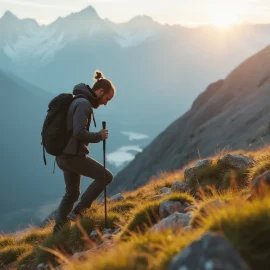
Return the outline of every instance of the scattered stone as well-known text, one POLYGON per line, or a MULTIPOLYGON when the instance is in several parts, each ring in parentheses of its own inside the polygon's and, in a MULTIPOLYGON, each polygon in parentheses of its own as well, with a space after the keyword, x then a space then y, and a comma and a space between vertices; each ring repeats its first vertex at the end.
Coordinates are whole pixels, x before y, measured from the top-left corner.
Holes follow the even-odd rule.
POLYGON ((171 190, 173 192, 188 192, 190 189, 189 185, 188 185, 185 183, 179 181, 175 181, 172 185, 171 190))
POLYGON ((102 237, 103 242, 104 241, 110 240, 114 237, 113 236, 112 234, 104 234, 102 237))
POLYGON ((172 214, 176 212, 183 213, 185 213, 185 210, 186 206, 180 202, 178 201, 173 201, 165 200, 160 204, 159 211, 160 216, 162 219, 167 217, 172 214))
POLYGON ((112 234, 112 229, 108 228, 104 228, 102 232, 103 235, 108 234, 112 234))
POLYGON ((101 250, 108 250, 109 248, 109 247, 113 246, 114 243, 113 240, 107 240, 100 245, 89 250, 82 252, 75 253, 71 258, 72 259, 79 260, 77 259, 82 260, 86 259, 89 255, 95 252, 99 252, 101 250))
POLYGON ((227 154, 222 158, 218 160, 218 164, 221 163, 228 165, 230 167, 236 168, 239 169, 246 168, 254 165, 255 164, 255 160, 249 157, 241 155, 235 155, 227 154))
POLYGON ((121 231, 121 227, 117 228, 117 229, 113 231, 113 234, 117 234, 121 231))
POLYGON ((254 198, 259 197, 269 196, 270 192, 270 170, 269 170, 261 174, 255 178, 252 182, 251 189, 251 194, 249 198, 249 199, 251 202, 254 198))
POLYGON ((112 201, 120 201, 124 200, 124 197, 120 194, 122 193, 119 193, 114 195, 109 199, 112 201))
POLYGON ((189 213, 184 213, 186 214, 180 213, 175 213, 162 220, 151 228, 152 231, 160 231, 164 230, 171 229, 175 232, 179 229, 183 227, 188 226, 189 222, 191 218, 189 213))
POLYGON ((161 194, 170 194, 171 193, 171 189, 167 187, 164 187, 160 189, 159 192, 161 194))
POLYGON ((37 266, 37 270, 49 270, 49 265, 44 263, 42 263, 37 266))
POLYGON ((169 270, 191 270, 195 269, 206 270, 248 270, 250 269, 244 261, 225 239, 222 236, 215 234, 208 233, 198 240, 193 242, 180 253, 173 258, 169 266, 169 270))
POLYGON ((204 159, 206 160, 201 160, 197 162, 195 166, 190 168, 186 169, 184 173, 184 179, 185 183, 187 183, 188 184, 191 178, 195 177, 197 172, 203 167, 208 166, 212 164, 212 160, 204 159))
POLYGON ((95 239, 99 237, 99 235, 97 231, 95 230, 93 230, 90 234, 90 238, 94 240, 95 239))
POLYGON ((198 167, 196 168, 200 167, 207 166, 211 165, 213 161, 208 159, 203 159, 205 160, 200 160, 196 163, 195 167, 198 167))
POLYGON ((87 258, 96 248, 95 248, 82 252, 75 253, 71 258, 72 261, 72 259, 79 260, 83 260, 87 258))

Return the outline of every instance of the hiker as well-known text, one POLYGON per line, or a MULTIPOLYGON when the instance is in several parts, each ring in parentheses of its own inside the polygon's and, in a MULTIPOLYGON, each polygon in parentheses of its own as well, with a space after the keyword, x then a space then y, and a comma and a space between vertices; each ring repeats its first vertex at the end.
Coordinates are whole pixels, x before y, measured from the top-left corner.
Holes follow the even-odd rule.
MULTIPOLYGON (((89 132, 89 126, 92 119, 96 127, 94 115, 92 108, 96 109, 101 105, 105 105, 115 96, 115 89, 112 83, 108 80, 104 78, 102 72, 96 71, 94 77, 96 81, 91 89, 90 86, 83 83, 76 85, 73 90, 73 95, 79 95, 83 98, 78 98, 72 101, 67 114, 67 130, 72 130, 72 135, 62 153, 62 154, 56 157, 56 162, 59 168, 63 171, 66 188, 66 192, 60 204, 56 218, 56 223, 54 227, 54 232, 58 232, 63 226, 71 221, 75 221, 83 215, 86 209, 90 207, 92 203, 104 189, 104 166, 92 158, 88 156, 89 152, 88 147, 88 143, 98 143, 108 138, 108 130, 103 129, 98 132, 89 132), (80 201, 73 210, 74 203, 78 200, 80 193, 80 183, 81 175, 95 179, 88 187, 82 196, 80 201)), ((106 169, 106 186, 114 179, 112 173, 106 169)))

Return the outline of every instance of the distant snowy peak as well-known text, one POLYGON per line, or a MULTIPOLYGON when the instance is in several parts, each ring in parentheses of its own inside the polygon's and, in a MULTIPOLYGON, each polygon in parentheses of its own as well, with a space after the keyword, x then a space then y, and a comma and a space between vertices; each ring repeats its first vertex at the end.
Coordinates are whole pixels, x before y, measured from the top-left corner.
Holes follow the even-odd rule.
POLYGON ((125 23, 115 24, 112 23, 112 27, 116 33, 117 35, 115 39, 116 39, 116 41, 120 46, 125 48, 130 47, 137 46, 146 40, 152 37, 161 29, 162 29, 162 26, 154 21, 150 17, 146 16, 141 16, 141 15, 135 17, 129 21, 125 23))
POLYGON ((27 35, 21 36, 18 38, 16 42, 10 43, 6 43, 3 49, 4 53, 9 57, 16 66, 21 67, 27 64, 28 67, 32 66, 33 67, 37 65, 42 66, 49 64, 54 58, 55 54, 59 51, 70 42, 75 39, 71 37, 71 36, 67 38, 63 33, 59 34, 52 30, 47 28, 48 29, 39 29, 39 31, 29 31, 27 35))
POLYGON ((94 8, 90 6, 85 9, 81 11, 76 13, 72 13, 64 18, 60 17, 55 21, 51 24, 48 27, 52 29, 56 29, 58 32, 62 32, 70 34, 76 34, 81 33, 88 34, 92 35, 93 33, 101 30, 105 23, 98 15, 94 8))
POLYGON ((135 31, 129 31, 119 32, 117 37, 115 39, 118 44, 122 47, 125 48, 137 46, 142 43, 149 38, 150 38, 155 35, 155 31, 154 31, 146 29, 142 31, 139 30, 135 31))
POLYGON ((159 26, 159 23, 155 22, 151 17, 144 15, 139 15, 137 16, 136 16, 126 23, 129 27, 148 27, 155 28, 159 26))
POLYGON ((20 37, 25 36, 32 32, 39 31, 40 27, 36 21, 31 19, 19 19, 14 15, 10 12, 8 11, 1 17, 0 22, 0 49, 7 44, 12 44, 17 42, 20 37))
POLYGON ((11 12, 10 11, 6 11, 2 17, 0 19, 0 25, 11 26, 13 26, 15 24, 22 24, 27 25, 25 24, 32 25, 38 26, 38 22, 33 19, 20 19, 11 12))
POLYGON ((14 14, 9 11, 6 11, 2 17, 0 18, 0 22, 14 23, 12 22, 16 21, 20 21, 19 20, 14 14))

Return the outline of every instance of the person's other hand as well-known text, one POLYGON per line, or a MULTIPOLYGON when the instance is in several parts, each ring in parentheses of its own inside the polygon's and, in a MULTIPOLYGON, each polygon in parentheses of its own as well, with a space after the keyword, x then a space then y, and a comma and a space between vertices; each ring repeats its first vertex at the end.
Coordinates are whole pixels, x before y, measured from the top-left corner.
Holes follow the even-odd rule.
POLYGON ((102 136, 102 140, 106 140, 108 137, 108 133, 109 135, 108 130, 104 129, 100 130, 99 132, 102 136))

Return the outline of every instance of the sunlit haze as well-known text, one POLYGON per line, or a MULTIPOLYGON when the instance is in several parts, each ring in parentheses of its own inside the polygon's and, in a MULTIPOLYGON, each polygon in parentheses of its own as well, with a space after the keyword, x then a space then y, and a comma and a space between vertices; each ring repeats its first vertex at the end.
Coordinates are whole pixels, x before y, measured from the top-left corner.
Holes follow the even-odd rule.
POLYGON ((229 0, 225 1, 209 0, 165 0, 109 0, 75 0, 77 1, 66 0, 0 0, 0 17, 8 10, 15 14, 20 18, 34 18, 41 24, 48 24, 60 17, 64 17, 73 12, 78 12, 90 5, 94 7, 102 18, 107 18, 115 22, 122 22, 127 21, 137 15, 147 15, 153 18, 154 20, 163 24, 180 24, 188 26, 195 26, 205 24, 212 24, 218 27, 225 28, 232 24, 241 23, 270 23, 270 1, 266 0, 229 0))

